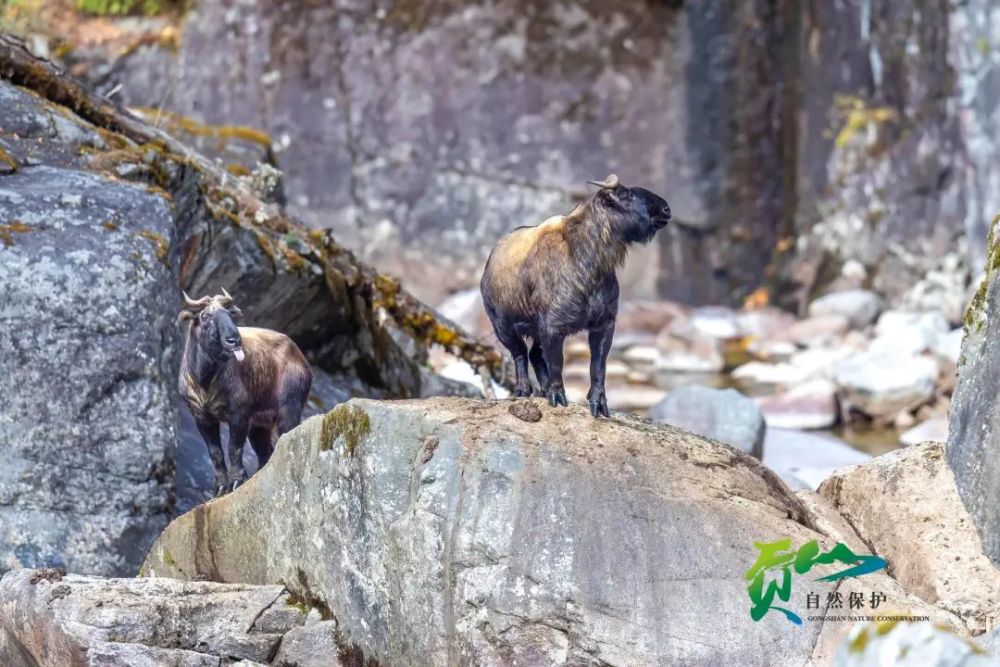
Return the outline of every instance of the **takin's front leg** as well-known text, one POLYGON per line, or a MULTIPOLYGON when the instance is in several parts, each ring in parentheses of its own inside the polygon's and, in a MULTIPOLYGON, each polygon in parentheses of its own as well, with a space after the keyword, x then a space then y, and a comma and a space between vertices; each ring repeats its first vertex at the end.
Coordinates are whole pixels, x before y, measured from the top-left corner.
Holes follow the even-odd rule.
POLYGON ((564 336, 544 336, 541 340, 544 361, 548 371, 549 379, 545 392, 551 406, 568 406, 563 381, 563 356, 564 336))
POLYGON ((587 396, 591 412, 594 417, 611 417, 607 403, 605 384, 607 359, 612 343, 615 327, 615 319, 611 320, 589 330, 589 342, 591 358, 590 369, 591 386, 587 396))
POLYGON ((236 418, 231 418, 229 422, 229 438, 228 451, 230 464, 228 478, 227 491, 232 491, 247 479, 243 463, 243 451, 249 432, 249 417, 240 416, 236 418))
POLYGON ((220 423, 210 417, 200 417, 196 415, 195 420, 198 430, 206 444, 213 466, 215 496, 221 495, 227 485, 227 472, 220 434, 220 423))

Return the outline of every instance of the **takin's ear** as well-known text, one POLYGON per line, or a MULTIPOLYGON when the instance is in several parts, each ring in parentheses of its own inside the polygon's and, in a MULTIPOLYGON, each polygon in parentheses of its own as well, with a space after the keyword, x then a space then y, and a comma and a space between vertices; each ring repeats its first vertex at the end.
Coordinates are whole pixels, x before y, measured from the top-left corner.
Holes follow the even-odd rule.
POLYGON ((229 306, 227 309, 230 314, 235 321, 242 319, 243 313, 238 307, 234 306, 229 306))
POLYGON ((181 322, 194 319, 197 314, 189 310, 184 310, 179 313, 178 317, 178 321, 181 322))
POLYGON ((617 193, 617 188, 603 188, 597 192, 597 198, 605 205, 611 207, 616 207, 620 205, 620 200, 617 193))

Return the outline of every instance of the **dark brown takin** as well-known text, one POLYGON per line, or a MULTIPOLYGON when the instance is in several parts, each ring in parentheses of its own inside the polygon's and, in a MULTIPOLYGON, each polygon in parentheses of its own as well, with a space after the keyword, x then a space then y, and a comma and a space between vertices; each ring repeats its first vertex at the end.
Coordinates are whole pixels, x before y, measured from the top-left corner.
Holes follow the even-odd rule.
POLYGON ((292 340, 284 334, 266 329, 236 326, 242 314, 227 291, 222 288, 222 294, 194 300, 184 293, 185 305, 179 318, 189 321, 179 378, 179 390, 191 410, 200 433, 207 444, 214 468, 217 494, 233 489, 247 478, 242 462, 243 448, 248 436, 261 467, 267 462, 280 436, 298 425, 312 384, 312 371, 304 355, 292 340), (220 422, 227 423, 229 430, 228 453, 231 466, 227 471, 220 435, 220 422))
POLYGON ((586 202, 567 215, 551 217, 537 226, 519 227, 498 241, 487 262, 481 282, 484 305, 499 341, 511 352, 516 365, 516 396, 529 396, 532 392, 528 368, 529 360, 541 389, 552 405, 567 405, 562 375, 564 338, 585 329, 589 332, 591 387, 587 397, 593 416, 609 416, 605 386, 606 360, 611 347, 619 301, 619 285, 616 273, 624 262, 629 244, 649 242, 672 218, 666 200, 643 188, 623 186, 613 173, 603 183, 593 182, 600 189, 586 202), (524 339, 532 339, 530 353, 524 339))

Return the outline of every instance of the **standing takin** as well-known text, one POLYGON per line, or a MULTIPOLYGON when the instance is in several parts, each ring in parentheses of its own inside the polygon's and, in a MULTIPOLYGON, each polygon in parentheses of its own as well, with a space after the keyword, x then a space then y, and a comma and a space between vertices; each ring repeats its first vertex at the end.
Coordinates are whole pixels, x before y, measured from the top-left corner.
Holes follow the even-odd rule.
POLYGON ((247 478, 242 462, 243 447, 248 435, 261 467, 267 462, 280 436, 298 425, 312 384, 312 371, 302 352, 288 336, 271 330, 236 326, 242 314, 226 290, 222 289, 223 294, 194 300, 184 293, 185 305, 179 319, 189 321, 179 378, 179 389, 191 410, 200 433, 207 444, 214 468, 217 495, 233 489, 247 478), (228 453, 232 464, 227 472, 220 436, 220 421, 229 425, 228 453))
POLYGON ((587 397, 592 415, 609 417, 605 388, 606 363, 613 337, 619 297, 619 286, 616 273, 623 263, 630 243, 647 243, 672 219, 667 201, 646 189, 621 186, 618 177, 612 173, 603 183, 589 182, 600 187, 590 200, 576 207, 569 215, 551 217, 539 225, 517 228, 500 240, 489 257, 481 283, 484 306, 500 342, 510 351, 516 364, 516 396, 528 396, 532 393, 528 370, 529 360, 542 390, 551 405, 567 405, 562 375, 564 338, 583 329, 589 331, 591 387, 587 397), (524 339, 532 339, 530 353, 524 339))

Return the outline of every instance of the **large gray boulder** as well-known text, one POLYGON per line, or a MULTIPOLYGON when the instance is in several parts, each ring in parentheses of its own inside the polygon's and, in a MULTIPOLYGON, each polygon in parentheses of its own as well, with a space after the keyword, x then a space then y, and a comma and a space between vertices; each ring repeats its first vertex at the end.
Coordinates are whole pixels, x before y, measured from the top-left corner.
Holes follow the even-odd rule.
POLYGON ((997 503, 1000 498, 1000 399, 1000 329, 1000 246, 997 235, 997 217, 991 231, 986 274, 966 316, 965 334, 958 370, 958 380, 950 407, 947 459, 954 472, 959 493, 982 537, 986 554, 996 563, 1000 563, 1000 514, 997 510, 997 503))
MULTIPOLYGON (((172 403, 174 388, 176 282, 165 259, 175 229, 169 202, 146 188, 69 168, 26 161, 15 172, 0 176, 0 424, 0 569, 54 565, 81 572, 134 575, 148 547, 170 518, 170 490, 176 419, 172 403)), ((61 152, 73 145, 105 145, 94 129, 47 106, 23 90, 0 84, 0 149, 9 134, 49 154, 50 162, 61 163, 61 152)))
POLYGON ((315 614, 307 614, 307 605, 289 596, 282 587, 178 581, 169 579, 115 579, 65 574, 49 569, 9 571, 0 582, 0 664, 10 667, 217 667, 242 660, 285 667, 336 667, 340 664, 334 629, 315 614), (322 651, 323 662, 317 662, 315 652, 322 651))
MULTIPOLYGON (((334 620, 356 655, 390 665, 527 664, 637 665, 642 664, 803 665, 810 659, 825 663, 848 628, 844 624, 812 622, 796 627, 775 611, 754 623, 744 576, 758 555, 753 543, 788 538, 797 546, 814 539, 828 549, 836 540, 810 529, 807 509, 773 473, 745 454, 686 432, 630 416, 594 421, 581 405, 555 410, 540 400, 489 402, 460 399, 383 402, 355 399, 285 435, 268 465, 237 491, 200 507, 172 522, 154 546, 141 572, 146 576, 265 584, 279 582, 334 620)), ((907 594, 883 572, 839 585, 844 592, 876 585, 895 611, 925 615, 960 629, 959 621, 907 594)), ((824 597, 838 585, 810 580, 809 588, 824 597)), ((790 602, 805 615, 804 597, 790 602)))

